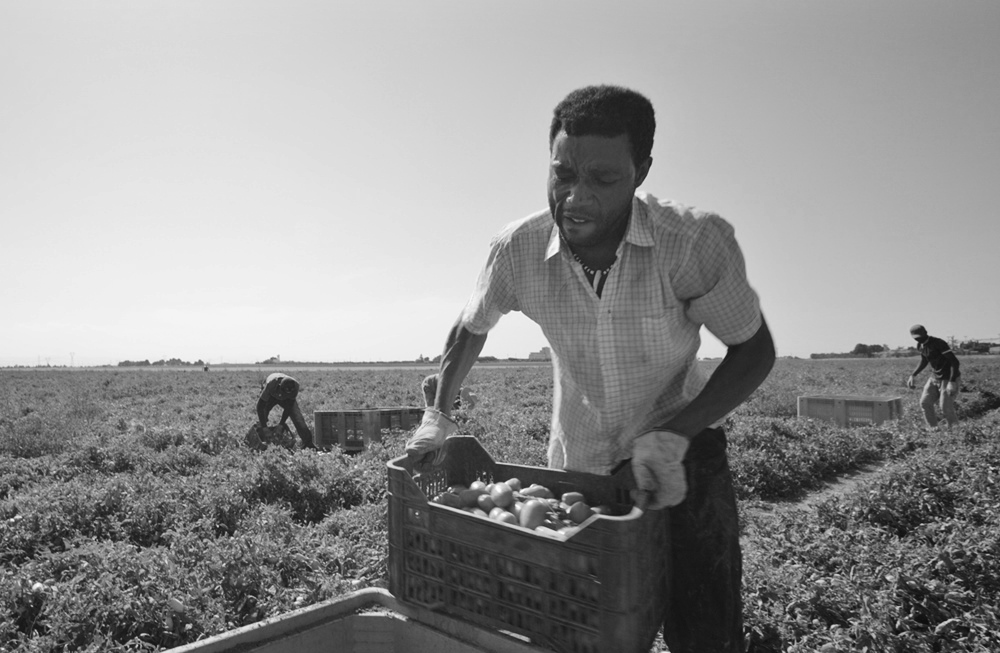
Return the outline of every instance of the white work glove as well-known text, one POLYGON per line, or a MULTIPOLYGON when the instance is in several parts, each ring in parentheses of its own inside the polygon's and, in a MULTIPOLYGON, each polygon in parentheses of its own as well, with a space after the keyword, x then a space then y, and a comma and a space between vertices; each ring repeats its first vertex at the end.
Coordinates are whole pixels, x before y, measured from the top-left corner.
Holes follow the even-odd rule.
POLYGON ((953 397, 957 396, 959 389, 958 383, 954 381, 949 381, 946 385, 946 393, 953 397))
POLYGON ((406 444, 405 449, 407 456, 414 460, 414 472, 418 475, 429 471, 443 462, 446 454, 445 443, 446 439, 457 432, 458 426, 450 417, 435 409, 428 406, 425 410, 421 423, 406 444))
POLYGON ((913 389, 915 386, 915 379, 914 375, 910 375, 907 380, 906 384, 908 388, 913 389))
POLYGON ((632 469, 639 493, 638 502, 640 508, 646 508, 655 510, 675 506, 684 500, 687 490, 687 485, 683 460, 689 445, 689 438, 671 431, 661 430, 644 433, 634 441, 632 453, 632 469), (645 499, 646 505, 641 505, 645 499))

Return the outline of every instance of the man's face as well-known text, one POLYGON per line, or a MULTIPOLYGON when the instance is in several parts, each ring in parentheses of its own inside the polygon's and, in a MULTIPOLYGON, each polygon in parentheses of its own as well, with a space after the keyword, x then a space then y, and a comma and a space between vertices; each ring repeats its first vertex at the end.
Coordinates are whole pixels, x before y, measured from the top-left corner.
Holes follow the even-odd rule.
POLYGON ((572 245, 586 248, 599 245, 610 239, 621 239, 630 214, 632 197, 648 172, 651 159, 647 159, 637 170, 632 160, 628 135, 607 137, 594 135, 571 136, 561 131, 552 142, 548 183, 548 198, 551 213, 565 240, 572 245))

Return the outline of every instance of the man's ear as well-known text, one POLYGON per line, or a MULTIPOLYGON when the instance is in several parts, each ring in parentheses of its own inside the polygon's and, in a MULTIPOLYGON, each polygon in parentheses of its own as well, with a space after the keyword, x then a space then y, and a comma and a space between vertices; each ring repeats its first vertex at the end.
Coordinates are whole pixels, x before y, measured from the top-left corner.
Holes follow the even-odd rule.
POLYGON ((647 176, 653 160, 652 157, 648 157, 636 170, 635 183, 635 188, 638 189, 644 181, 647 176))

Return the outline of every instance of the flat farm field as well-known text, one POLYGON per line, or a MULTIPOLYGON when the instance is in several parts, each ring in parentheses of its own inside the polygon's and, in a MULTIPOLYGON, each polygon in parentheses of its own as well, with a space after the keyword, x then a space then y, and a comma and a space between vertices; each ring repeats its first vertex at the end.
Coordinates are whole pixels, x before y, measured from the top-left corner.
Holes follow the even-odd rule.
MULTIPOLYGON (((160 651, 371 586, 387 585, 386 461, 401 454, 408 431, 384 430, 383 442, 355 455, 273 447, 257 453, 243 443, 265 371, 255 369, 106 369, 0 370, 0 652, 160 651)), ((916 391, 903 385, 917 359, 780 360, 764 385, 728 419, 727 426, 743 524, 745 621, 748 652, 871 651, 1000 651, 1000 363, 1000 357, 964 357, 958 428, 933 430, 923 427, 916 391), (901 396, 904 409, 902 418, 876 426, 844 428, 795 416, 798 395, 901 396), (846 475, 862 480, 841 491, 829 491, 831 481, 846 475)), ((543 365, 478 365, 467 382, 480 402, 459 416, 463 433, 476 435, 496 461, 543 466, 551 407, 551 369, 543 365)), ((331 368, 281 369, 300 379, 303 412, 421 405, 419 383, 431 368, 331 368)))

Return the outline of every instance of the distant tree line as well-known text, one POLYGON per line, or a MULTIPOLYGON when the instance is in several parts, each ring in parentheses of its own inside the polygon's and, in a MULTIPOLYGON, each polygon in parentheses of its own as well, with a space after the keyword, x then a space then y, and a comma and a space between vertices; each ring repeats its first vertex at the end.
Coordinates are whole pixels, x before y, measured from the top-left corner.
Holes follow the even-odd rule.
POLYGON ((158 360, 151 363, 148 359, 140 361, 134 361, 126 360, 118 363, 118 367, 140 367, 163 366, 205 366, 205 362, 200 359, 192 363, 175 358, 164 360, 158 360))
MULTIPOLYGON (((916 347, 910 346, 903 348, 891 349, 886 345, 868 344, 858 343, 851 352, 835 353, 815 353, 810 355, 810 359, 841 358, 901 357, 916 356, 919 352, 916 347)), ((959 342, 953 337, 947 340, 957 354, 988 354, 991 347, 996 346, 994 343, 971 340, 959 342)))
POLYGON ((889 349, 887 345, 871 345, 858 343, 852 351, 852 354, 863 357, 870 357, 876 354, 886 351, 889 349))
POLYGON ((870 358, 876 356, 882 357, 893 356, 909 356, 917 354, 917 350, 911 346, 901 350, 891 350, 888 345, 870 344, 858 343, 851 352, 835 353, 814 353, 810 355, 810 359, 841 358, 870 358))

